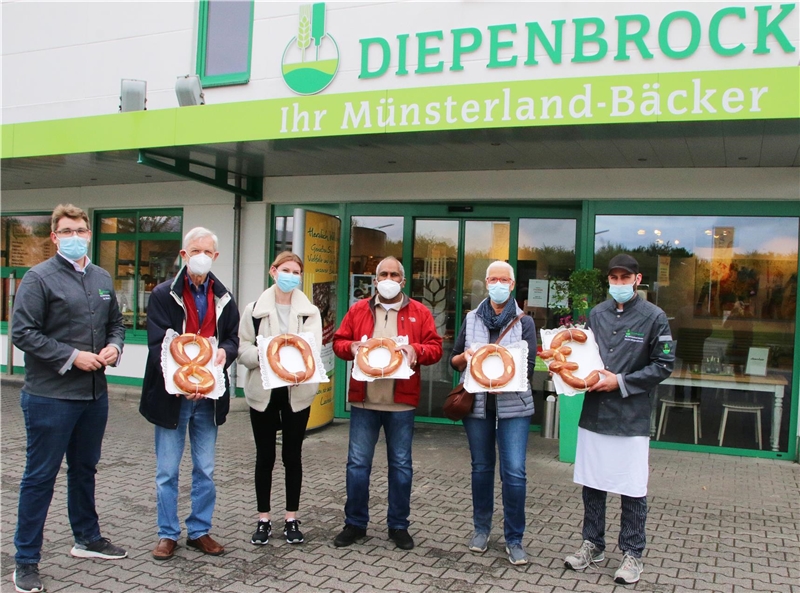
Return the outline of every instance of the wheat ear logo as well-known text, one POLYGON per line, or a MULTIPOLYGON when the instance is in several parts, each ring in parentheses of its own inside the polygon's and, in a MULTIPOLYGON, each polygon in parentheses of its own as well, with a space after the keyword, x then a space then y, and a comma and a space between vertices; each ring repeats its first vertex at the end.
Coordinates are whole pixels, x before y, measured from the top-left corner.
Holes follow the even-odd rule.
POLYGON ((326 22, 325 3, 318 3, 311 5, 300 5, 297 35, 291 40, 284 51, 282 61, 282 76, 288 87, 297 94, 308 95, 319 93, 330 84, 338 71, 339 61, 339 50, 335 40, 326 30, 326 22))

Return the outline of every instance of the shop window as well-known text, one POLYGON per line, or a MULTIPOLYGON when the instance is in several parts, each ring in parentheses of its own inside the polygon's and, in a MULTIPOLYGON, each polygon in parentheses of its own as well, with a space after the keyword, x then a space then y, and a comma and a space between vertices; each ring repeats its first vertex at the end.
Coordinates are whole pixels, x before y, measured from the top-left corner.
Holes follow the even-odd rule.
POLYGON ((249 83, 254 11, 254 0, 200 0, 197 60, 197 73, 201 79, 203 86, 208 87, 249 83))
POLYGON ((175 276, 180 267, 180 253, 182 236, 182 211, 133 211, 100 212, 96 214, 95 235, 96 264, 108 271, 113 280, 118 302, 127 328, 133 331, 146 329, 146 311, 151 291, 158 284, 175 276))
POLYGON ((637 257, 643 278, 638 294, 666 311, 676 343, 676 370, 658 389, 651 431, 657 440, 758 450, 760 433, 764 448, 785 452, 788 447, 789 419, 797 413, 791 409, 791 386, 797 378, 793 367, 798 284, 798 218, 786 217, 628 216, 597 216, 595 227, 604 231, 595 235, 595 266, 604 270, 613 254, 625 251, 637 257))
POLYGON ((2 278, 2 294, 0 298, 2 302, 2 318, 3 325, 8 321, 9 313, 9 279, 13 274, 16 286, 18 286, 25 272, 32 267, 52 257, 56 252, 56 247, 50 238, 51 228, 51 214, 39 214, 3 215, 0 219, 1 224, 0 239, 0 274, 2 278))
POLYGON ((518 304, 525 312, 533 317, 537 328, 559 327, 559 316, 556 312, 556 303, 554 298, 553 283, 567 280, 576 266, 576 219, 563 219, 525 218, 519 220, 519 232, 516 277, 516 296, 518 304))

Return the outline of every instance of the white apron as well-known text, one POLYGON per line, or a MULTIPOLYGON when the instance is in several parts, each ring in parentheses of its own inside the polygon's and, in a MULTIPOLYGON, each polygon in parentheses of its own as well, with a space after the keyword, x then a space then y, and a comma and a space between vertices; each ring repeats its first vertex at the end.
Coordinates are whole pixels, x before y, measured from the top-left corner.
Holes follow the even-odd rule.
POLYGON ((579 427, 573 482, 599 490, 637 498, 646 496, 649 473, 649 436, 617 436, 600 434, 579 427))

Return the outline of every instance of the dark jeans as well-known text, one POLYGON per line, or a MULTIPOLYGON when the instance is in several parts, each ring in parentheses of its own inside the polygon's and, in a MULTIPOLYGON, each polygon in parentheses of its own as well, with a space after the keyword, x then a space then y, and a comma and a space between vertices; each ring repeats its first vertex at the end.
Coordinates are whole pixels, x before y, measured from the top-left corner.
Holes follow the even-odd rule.
MULTIPOLYGON (((645 526, 647 514, 647 504, 646 497, 630 497, 622 495, 621 500, 621 522, 618 543, 620 550, 641 559, 646 543, 645 526)), ((605 550, 605 517, 607 492, 583 486, 584 514, 583 539, 591 542, 600 550, 605 550)))
POLYGON ((27 436, 26 466, 20 485, 17 529, 14 540, 17 551, 15 558, 19 564, 34 564, 40 562, 44 525, 54 491, 55 481, 65 454, 67 463, 67 496, 68 516, 76 543, 86 545, 99 540, 101 536, 95 505, 95 475, 108 415, 108 396, 104 393, 95 400, 67 400, 31 395, 22 390, 20 400, 24 416, 27 436))
POLYGON ((409 525, 411 487, 413 474, 412 465, 412 447, 415 410, 388 412, 369 410, 354 406, 351 410, 346 484, 347 498, 345 509, 345 523, 365 530, 369 522, 369 488, 373 457, 381 426, 383 426, 386 439, 388 467, 388 502, 387 523, 388 529, 407 529, 409 525))
POLYGON ((286 512, 294 512, 298 511, 302 482, 302 446, 307 424, 310 414, 310 407, 294 413, 290 405, 287 386, 272 390, 268 406, 263 413, 250 408, 250 419, 256 446, 255 484, 258 513, 268 513, 271 509, 272 474, 276 458, 276 432, 282 429, 282 460, 285 472, 286 512))

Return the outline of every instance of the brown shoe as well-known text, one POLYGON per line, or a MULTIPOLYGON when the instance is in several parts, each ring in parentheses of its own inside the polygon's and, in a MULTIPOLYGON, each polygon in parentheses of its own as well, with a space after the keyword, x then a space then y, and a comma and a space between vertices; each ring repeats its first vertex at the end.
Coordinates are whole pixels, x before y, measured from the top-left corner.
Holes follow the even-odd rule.
POLYGON ((173 557, 177 545, 177 541, 167 538, 160 538, 152 554, 153 558, 160 561, 167 560, 173 557))
POLYGON ((196 539, 191 539, 187 538, 186 542, 187 546, 198 550, 205 554, 216 556, 222 555, 225 552, 224 547, 212 539, 210 535, 206 534, 196 539))

